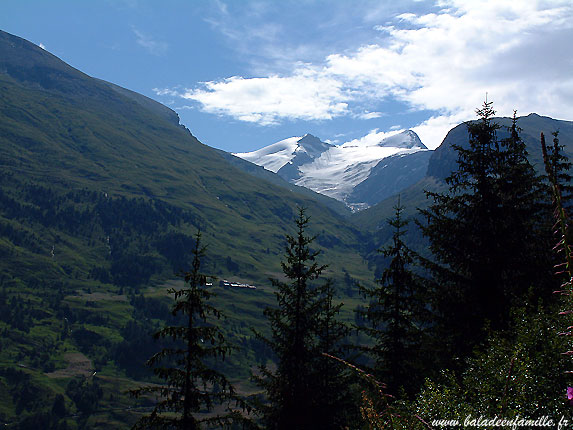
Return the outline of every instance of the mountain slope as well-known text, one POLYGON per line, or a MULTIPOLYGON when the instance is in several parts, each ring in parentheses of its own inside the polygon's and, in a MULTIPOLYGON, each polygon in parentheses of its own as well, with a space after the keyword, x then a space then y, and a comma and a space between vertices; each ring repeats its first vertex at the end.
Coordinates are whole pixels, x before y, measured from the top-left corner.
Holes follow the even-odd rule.
MULTIPOLYGON (((306 206, 312 219, 308 234, 319 234, 315 245, 326 253, 318 262, 332 264, 326 276, 369 283, 373 276, 359 252, 361 234, 337 213, 343 211, 338 203, 287 184, 275 184, 275 176, 245 173, 253 166, 244 161, 228 162, 230 157, 200 143, 179 121, 175 112, 143 96, 86 75, 25 40, 0 31, 0 329, 3 335, 0 345, 0 423, 15 427, 29 421, 28 428, 48 428, 56 393, 64 396, 67 416, 81 416, 82 428, 130 428, 138 414, 126 393, 141 378, 150 378, 143 363, 158 349, 150 334, 170 318, 166 286, 181 287, 170 279, 189 266, 193 235, 200 227, 208 252, 202 266, 204 273, 257 285, 257 290, 213 287, 218 296, 215 303, 228 317, 219 322, 232 342, 244 346, 223 364, 224 370, 245 385, 252 365, 270 357, 252 337, 250 326, 265 332, 263 309, 274 304, 274 296, 267 277, 280 275, 285 233, 294 233, 293 219, 297 206, 306 206), (77 400, 77 387, 96 396, 88 403, 77 400)), ((356 286, 349 280, 346 293, 355 294, 356 286)))
MULTIPOLYGON (((380 256, 377 250, 390 244, 391 234, 386 221, 394 216, 396 205, 399 199, 404 208, 403 214, 405 218, 422 220, 418 210, 427 208, 432 202, 432 198, 426 198, 425 191, 444 193, 449 189, 444 181, 457 167, 457 154, 452 145, 459 145, 463 147, 468 146, 468 132, 465 124, 460 124, 449 131, 442 143, 436 150, 429 154, 430 158, 426 175, 417 182, 403 189, 396 194, 388 197, 376 204, 351 216, 351 221, 362 228, 370 231, 365 246, 366 257, 372 265, 383 267, 387 263, 380 256)), ((557 120, 535 114, 531 114, 518 119, 518 126, 522 128, 521 137, 526 144, 530 160, 539 172, 542 168, 539 136, 542 131, 550 140, 552 132, 559 130, 560 143, 565 146, 564 151, 572 160, 573 154, 573 122, 557 120)), ((425 257, 430 257, 428 243, 414 222, 410 222, 406 229, 405 241, 413 249, 425 257)), ((496 122, 502 126, 498 133, 498 138, 505 138, 508 134, 506 128, 511 125, 511 118, 495 118, 496 122)))
POLYGON ((417 180, 412 177, 419 178, 419 174, 412 175, 400 173, 401 178, 396 178, 389 174, 390 170, 386 170, 385 174, 376 174, 374 168, 380 164, 378 171, 383 169, 382 161, 393 156, 401 155, 401 163, 394 160, 394 173, 399 169, 413 168, 414 170, 425 171, 428 156, 407 157, 412 154, 427 150, 414 132, 407 130, 376 141, 369 139, 356 140, 337 146, 328 144, 311 135, 306 135, 302 138, 292 137, 252 152, 235 154, 240 157, 271 170, 290 182, 344 202, 354 209, 376 203, 386 194, 370 193, 371 188, 380 186, 389 190, 401 189, 417 180), (355 187, 367 180, 374 173, 377 178, 364 185, 361 190, 354 192, 355 187), (381 180, 387 181, 381 184, 381 180))
POLYGON ((66 65, 47 52, 19 38, 2 33, 0 37, 0 86, 2 98, 0 108, 1 163, 5 175, 10 174, 13 182, 33 181, 63 190, 85 187, 112 195, 159 199, 189 211, 206 231, 214 251, 222 255, 236 247, 230 244, 253 242, 251 254, 241 253, 235 258, 249 266, 256 276, 264 278, 269 266, 266 243, 270 238, 278 243, 272 247, 275 255, 281 251, 280 237, 289 227, 289 219, 296 205, 307 206, 314 217, 317 228, 348 243, 356 243, 355 233, 332 211, 324 207, 309 194, 302 195, 254 178, 229 164, 218 152, 202 144, 175 121, 176 113, 142 96, 92 78, 66 65))
MULTIPOLYGON (((400 191, 402 202, 406 207, 406 213, 412 216, 416 215, 416 207, 425 207, 429 204, 429 200, 425 198, 424 190, 442 192, 446 190, 446 185, 443 180, 457 168, 457 154, 452 145, 467 147, 468 143, 468 134, 466 124, 460 124, 449 131, 439 147, 430 154, 426 176, 418 182, 400 191)), ((548 140, 552 140, 551 133, 559 131, 560 144, 564 146, 564 153, 573 160, 573 122, 553 119, 533 113, 519 118, 517 123, 521 130, 520 134, 526 145, 530 161, 538 170, 543 169, 540 142, 540 133, 543 132, 548 140)), ((353 222, 370 230, 376 230, 384 226, 384 220, 392 215, 397 196, 391 196, 376 205, 352 216, 353 222)), ((511 118, 504 117, 494 119, 501 127, 498 131, 498 138, 502 139, 508 136, 507 127, 511 126, 511 118)))
MULTIPOLYGON (((542 158, 540 146, 540 133, 543 132, 548 140, 552 139, 551 133, 559 131, 560 143, 565 146, 564 150, 569 157, 573 157, 573 121, 558 120, 533 113, 519 118, 517 124, 521 130, 520 135, 527 147, 530 162, 537 168, 541 168, 542 158)), ((456 167, 457 155, 451 146, 456 144, 466 147, 468 143, 468 135, 466 125, 460 124, 449 131, 442 143, 433 153, 428 166, 428 175, 443 179, 449 175, 456 167)), ((504 117, 494 119, 501 127, 497 132, 498 138, 502 139, 509 136, 507 129, 511 126, 511 118, 504 117)))
POLYGON ((307 188, 295 185, 289 182, 279 175, 268 170, 263 167, 221 150, 219 153, 227 162, 241 170, 251 175, 269 182, 273 184, 299 194, 306 195, 316 200, 326 207, 345 217, 349 216, 351 213, 348 207, 339 201, 321 194, 315 192, 307 188))
POLYGON ((395 195, 406 189, 426 176, 427 168, 432 151, 420 151, 410 154, 399 154, 388 157, 384 159, 374 166, 366 179, 354 187, 347 200, 351 202, 364 202, 367 206, 372 206, 391 196, 395 195))

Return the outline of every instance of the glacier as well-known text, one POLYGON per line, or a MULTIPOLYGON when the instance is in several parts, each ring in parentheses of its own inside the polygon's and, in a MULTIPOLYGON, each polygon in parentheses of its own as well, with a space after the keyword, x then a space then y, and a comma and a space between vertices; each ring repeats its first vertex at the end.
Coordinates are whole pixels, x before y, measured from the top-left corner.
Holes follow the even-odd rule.
POLYGON ((368 206, 361 202, 348 201, 356 186, 367 179, 374 168, 390 157, 405 156, 422 151, 429 151, 413 130, 403 130, 390 135, 384 133, 382 138, 375 139, 376 134, 368 135, 375 137, 357 139, 338 145, 327 143, 310 134, 299 137, 290 137, 255 151, 243 153, 235 153, 234 155, 270 170, 290 182, 344 202, 352 208, 363 208, 368 206))

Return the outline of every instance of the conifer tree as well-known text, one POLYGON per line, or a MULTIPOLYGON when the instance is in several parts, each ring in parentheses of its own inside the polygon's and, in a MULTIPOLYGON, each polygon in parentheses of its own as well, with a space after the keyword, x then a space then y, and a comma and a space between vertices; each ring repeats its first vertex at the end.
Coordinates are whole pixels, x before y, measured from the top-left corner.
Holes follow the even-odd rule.
POLYGON ((427 312, 422 279, 410 270, 416 256, 406 245, 403 240, 408 222, 402 218, 403 207, 398 198, 394 218, 386 220, 393 229, 392 244, 381 250, 384 256, 391 259, 388 267, 383 271, 382 276, 378 281, 378 286, 372 289, 361 287, 362 294, 371 301, 368 308, 360 312, 362 317, 368 321, 368 325, 361 328, 376 341, 374 346, 365 348, 375 359, 374 373, 376 378, 386 384, 390 392, 396 394, 403 388, 410 395, 419 387, 421 362, 420 355, 423 332, 422 328, 427 320, 427 312))
POLYGON ((209 358, 223 359, 231 350, 221 331, 212 321, 221 318, 221 313, 207 301, 214 295, 206 287, 207 276, 200 272, 201 260, 205 254, 206 248, 201 245, 201 232, 196 232, 191 271, 184 273, 185 287, 181 289, 172 288, 167 291, 174 296, 175 303, 172 309, 172 314, 183 318, 185 325, 164 327, 154 335, 155 339, 168 338, 172 339, 172 346, 164 348, 149 359, 147 364, 154 367, 153 371, 166 384, 143 387, 131 392, 136 398, 151 392, 161 397, 151 414, 140 419, 133 429, 180 429, 191 430, 201 428, 201 423, 230 423, 235 418, 240 419, 240 414, 234 413, 202 419, 197 418, 194 414, 202 410, 211 410, 215 405, 231 399, 234 395, 234 389, 224 375, 208 367, 205 362, 209 358), (218 387, 215 393, 214 386, 218 387))
POLYGON ((351 331, 348 325, 337 319, 339 313, 343 305, 342 303, 334 304, 334 298, 335 290, 332 282, 328 279, 321 289, 320 304, 321 308, 318 322, 317 333, 318 350, 321 354, 317 359, 316 369, 318 378, 315 385, 315 391, 322 394, 318 397, 313 413, 314 417, 313 421, 319 423, 316 428, 331 429, 344 429, 347 424, 356 422, 359 414, 352 391, 352 375, 339 362, 335 361, 333 357, 339 358, 345 356, 346 345, 342 344, 351 331))
POLYGON ((468 355, 485 334, 484 326, 499 329, 507 326, 510 308, 527 300, 528 289, 533 285, 542 292, 550 270, 546 225, 543 210, 540 179, 528 162, 526 149, 520 137, 515 114, 507 139, 499 140, 497 134, 500 127, 493 119, 494 113, 492 103, 486 101, 477 112, 478 120, 467 124, 469 139, 469 146, 453 145, 458 154, 458 168, 445 180, 450 189, 445 193, 426 193, 434 202, 428 209, 420 212, 426 217, 426 224, 421 224, 423 234, 430 240, 430 249, 436 262, 426 262, 432 272, 436 288, 434 298, 436 338, 441 344, 439 349, 445 353, 443 359, 447 362, 452 358, 468 355))
POLYGON ((338 339, 343 336, 344 330, 334 319, 340 307, 332 305, 332 288, 329 282, 321 286, 316 286, 312 281, 316 281, 327 266, 317 264, 316 258, 320 252, 311 250, 310 246, 316 237, 306 235, 309 219, 301 207, 296 222, 297 231, 295 236, 286 235, 287 242, 285 260, 281 264, 287 282, 271 279, 273 286, 277 288, 276 295, 278 307, 265 309, 264 313, 270 323, 271 337, 267 338, 257 334, 273 350, 277 363, 276 370, 272 371, 264 365, 259 368, 260 375, 254 376, 255 381, 267 392, 267 403, 259 408, 267 429, 330 429, 343 428, 334 422, 339 419, 339 409, 335 415, 329 415, 325 409, 331 410, 341 406, 332 403, 339 399, 325 402, 325 372, 332 378, 328 383, 336 383, 339 372, 331 370, 339 366, 334 360, 328 360, 321 353, 321 347, 334 353, 338 339))
POLYGON ((510 306, 523 306, 528 298, 527 290, 533 285, 538 291, 537 295, 546 296, 548 292, 542 293, 548 287, 553 259, 550 249, 551 239, 549 198, 541 176, 536 173, 534 168, 529 162, 526 146, 519 134, 521 130, 517 124, 516 112, 514 111, 508 137, 500 141, 500 152, 501 164, 497 189, 499 190, 501 205, 501 214, 495 225, 498 231, 496 239, 500 244, 501 259, 506 266, 502 272, 503 292, 510 306))
POLYGON ((569 210, 573 199, 573 189, 572 180, 573 178, 569 172, 571 168, 572 164, 567 156, 563 152, 564 146, 559 143, 559 131, 552 132, 553 138, 553 145, 545 146, 545 138, 542 132, 541 139, 545 149, 544 154, 547 175, 550 183, 557 184, 560 190, 562 205, 565 209, 569 210))

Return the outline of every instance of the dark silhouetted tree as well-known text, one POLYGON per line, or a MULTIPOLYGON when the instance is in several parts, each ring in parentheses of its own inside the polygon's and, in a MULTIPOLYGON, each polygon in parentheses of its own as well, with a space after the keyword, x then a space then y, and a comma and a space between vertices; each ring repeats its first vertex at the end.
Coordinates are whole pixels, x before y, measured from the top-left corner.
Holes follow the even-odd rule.
POLYGON ((556 185, 558 188, 560 196, 559 199, 563 208, 570 211, 571 201, 573 198, 573 191, 572 178, 570 171, 572 165, 568 158, 563 152, 564 146, 559 143, 559 132, 557 131, 552 133, 553 137, 552 145, 547 146, 545 142, 545 136, 541 132, 541 138, 544 156, 544 162, 547 175, 552 187, 556 185))
POLYGON ((492 103, 487 101, 477 111, 478 121, 468 122, 469 146, 452 145, 458 156, 458 168, 445 180, 450 189, 444 193, 426 193, 434 201, 427 210, 421 211, 427 222, 421 224, 422 231, 430 242, 430 249, 436 262, 426 262, 432 272, 435 283, 433 304, 436 318, 434 338, 440 344, 435 348, 443 352, 443 364, 454 365, 452 359, 469 354, 475 345, 485 338, 486 326, 497 330, 507 327, 511 307, 533 301, 528 295, 531 286, 535 285, 537 295, 541 295, 547 282, 551 268, 549 237, 547 226, 542 181, 527 160, 527 151, 520 137, 515 114, 507 138, 500 140, 497 135, 500 126, 494 121, 492 103))
POLYGON ((334 304, 335 289, 331 281, 327 280, 321 288, 320 305, 320 312, 316 334, 317 332, 318 351, 322 354, 317 359, 316 368, 318 377, 315 386, 315 391, 322 394, 317 399, 317 403, 315 407, 313 420, 317 423, 316 428, 321 429, 342 429, 357 421, 359 414, 357 400, 354 396, 352 384, 355 382, 347 368, 336 361, 332 357, 340 358, 345 356, 347 347, 344 342, 350 332, 349 326, 337 318, 344 303, 334 304))
POLYGON ((134 428, 139 429, 159 428, 164 429, 198 429, 202 423, 230 424, 234 419, 242 419, 239 413, 230 411, 226 414, 200 419, 193 415, 201 411, 211 411, 215 405, 231 400, 234 395, 234 389, 225 376, 206 365, 208 359, 223 359, 231 350, 230 345, 226 342, 220 329, 213 322, 221 317, 221 313, 207 301, 214 295, 206 287, 207 276, 200 272, 201 260, 205 254, 205 248, 201 244, 201 235, 199 231, 195 237, 195 243, 191 270, 184 274, 186 286, 181 289, 170 289, 168 293, 173 294, 175 301, 172 311, 173 316, 181 315, 187 321, 185 325, 164 327, 153 336, 157 339, 170 337, 173 346, 163 348, 147 362, 157 376, 165 381, 165 385, 143 387, 131 392, 133 396, 138 397, 148 393, 154 393, 160 397, 151 414, 140 419, 134 428))
POLYGON ((333 293, 330 282, 317 286, 313 284, 326 267, 315 262, 319 252, 311 250, 310 246, 316 238, 306 235, 309 219, 301 207, 296 221, 297 231, 295 236, 287 235, 286 260, 281 263, 286 282, 272 279, 278 306, 264 311, 271 327, 271 338, 266 338, 259 334, 258 338, 266 342, 275 355, 277 363, 276 370, 272 371, 264 365, 259 368, 260 374, 253 378, 267 392, 267 403, 259 407, 266 429, 313 429, 339 428, 335 422, 341 418, 338 410, 333 416, 327 412, 339 407, 334 403, 339 400, 333 397, 325 401, 325 371, 330 377, 328 383, 335 384, 341 371, 336 362, 322 355, 321 348, 332 353, 337 351, 337 343, 344 335, 345 329, 334 320, 340 306, 332 304, 333 293))
POLYGON ((393 229, 392 243, 380 251, 385 257, 390 259, 389 265, 383 272, 377 287, 369 288, 361 287, 362 294, 370 300, 369 308, 357 311, 368 324, 360 328, 374 339, 374 345, 365 348, 375 360, 374 373, 377 379, 387 385, 389 392, 397 395, 402 388, 409 394, 413 394, 421 382, 421 371, 423 360, 420 354, 423 341, 423 328, 428 320, 427 298, 425 294, 423 280, 411 270, 417 256, 406 245, 403 240, 408 222, 402 218, 403 207, 398 199, 393 218, 386 220, 393 229))

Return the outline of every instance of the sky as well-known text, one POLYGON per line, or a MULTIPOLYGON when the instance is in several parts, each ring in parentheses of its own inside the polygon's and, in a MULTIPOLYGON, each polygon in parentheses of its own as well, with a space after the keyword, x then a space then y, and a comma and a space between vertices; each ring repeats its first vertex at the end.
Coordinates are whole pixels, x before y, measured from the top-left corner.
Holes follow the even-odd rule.
POLYGON ((461 122, 475 118, 475 111, 487 97, 499 116, 526 115, 533 112, 559 119, 573 120, 573 0, 433 0, 16 0, 0 1, 0 29, 32 41, 90 76, 104 79, 152 98, 177 111, 183 124, 203 143, 230 152, 249 152, 289 137, 310 133, 329 143, 340 144, 356 139, 371 140, 406 129, 413 129, 430 149, 437 147, 451 128, 461 122))

